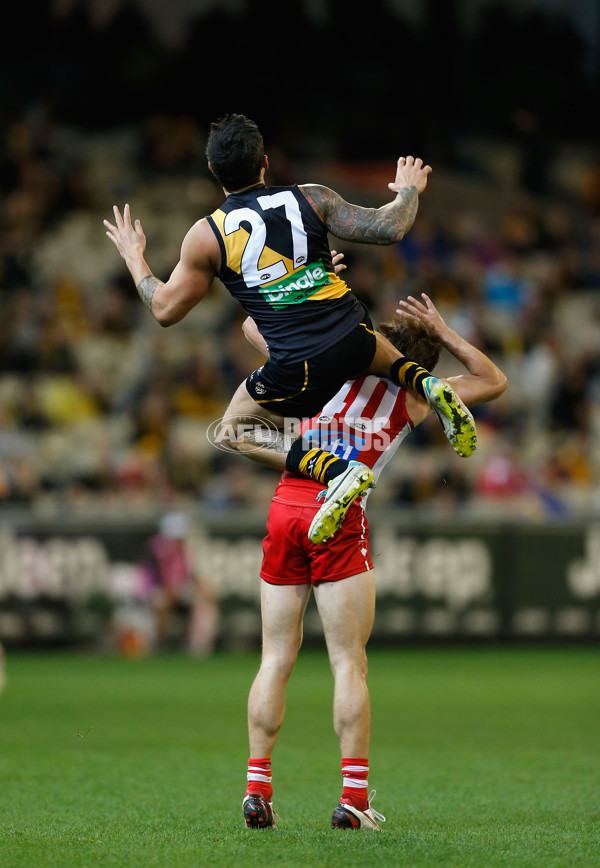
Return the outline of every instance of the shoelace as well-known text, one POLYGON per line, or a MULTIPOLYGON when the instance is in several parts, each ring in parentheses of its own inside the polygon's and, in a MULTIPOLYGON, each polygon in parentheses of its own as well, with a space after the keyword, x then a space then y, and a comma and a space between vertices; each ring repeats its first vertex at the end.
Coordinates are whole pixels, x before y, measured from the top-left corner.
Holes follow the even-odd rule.
POLYGON ((376 791, 374 788, 370 793, 368 798, 369 808, 370 813, 380 822, 386 822, 386 817, 371 807, 372 802, 376 795, 376 791))

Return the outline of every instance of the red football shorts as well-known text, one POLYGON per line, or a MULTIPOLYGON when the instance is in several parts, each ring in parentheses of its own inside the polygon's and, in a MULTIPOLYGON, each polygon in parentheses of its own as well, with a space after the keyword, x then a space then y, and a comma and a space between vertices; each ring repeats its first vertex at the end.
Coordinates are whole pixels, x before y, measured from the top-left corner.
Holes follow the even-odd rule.
POLYGON ((363 509, 356 501, 347 512, 342 526, 328 542, 318 545, 311 543, 308 537, 310 525, 319 506, 316 496, 324 487, 312 480, 292 476, 286 473, 279 484, 269 510, 267 521, 267 535, 263 541, 263 558, 260 575, 266 582, 279 585, 314 584, 325 581, 337 581, 373 569, 369 545, 367 520, 363 509))

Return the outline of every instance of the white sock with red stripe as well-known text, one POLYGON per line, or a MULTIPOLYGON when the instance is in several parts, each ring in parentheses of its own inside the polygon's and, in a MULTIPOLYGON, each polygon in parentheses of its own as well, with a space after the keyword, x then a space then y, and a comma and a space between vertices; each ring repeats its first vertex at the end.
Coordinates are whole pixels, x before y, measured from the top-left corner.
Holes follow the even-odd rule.
POLYGON ((343 789, 341 798, 341 802, 348 803, 359 810, 363 811, 368 808, 368 783, 369 763, 368 758, 343 757, 341 761, 341 766, 343 781, 343 789))
POLYGON ((249 758, 248 764, 247 777, 248 782, 246 794, 262 794, 267 801, 272 801, 273 792, 271 770, 271 762, 270 758, 249 758))

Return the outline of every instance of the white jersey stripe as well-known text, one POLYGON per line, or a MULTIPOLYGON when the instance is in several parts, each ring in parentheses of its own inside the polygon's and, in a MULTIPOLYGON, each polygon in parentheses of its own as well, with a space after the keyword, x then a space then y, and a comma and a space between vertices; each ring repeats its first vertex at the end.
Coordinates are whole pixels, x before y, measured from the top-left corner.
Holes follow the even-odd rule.
POLYGON ((347 381, 344 385, 329 401, 322 410, 321 415, 332 416, 343 408, 345 402, 348 395, 352 389, 355 381, 347 381))
POLYGON ((349 420, 360 418, 362 419, 366 405, 371 396, 372 395, 366 393, 366 390, 361 389, 353 402, 349 407, 344 415, 349 420))

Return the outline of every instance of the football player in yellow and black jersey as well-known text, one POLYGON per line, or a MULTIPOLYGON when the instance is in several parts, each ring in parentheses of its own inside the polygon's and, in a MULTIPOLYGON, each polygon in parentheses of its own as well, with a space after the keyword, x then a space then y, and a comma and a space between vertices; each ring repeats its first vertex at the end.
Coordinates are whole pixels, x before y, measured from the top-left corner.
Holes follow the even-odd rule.
MULTIPOLYGON (((474 418, 449 385, 404 356, 372 326, 366 308, 334 270, 327 234, 342 240, 382 245, 399 242, 412 226, 431 168, 411 156, 398 159, 395 180, 387 185, 396 195, 393 201, 379 208, 353 206, 331 189, 315 184, 266 187, 265 173, 269 165, 261 133, 255 123, 241 114, 230 114, 211 125, 207 146, 208 166, 227 196, 221 207, 192 226, 183 240, 180 259, 166 283, 154 276, 144 258, 146 239, 139 219, 132 223, 129 205, 122 212, 114 205, 114 224, 104 220, 107 233, 124 259, 142 300, 160 324, 167 327, 181 320, 206 294, 217 277, 257 325, 269 348, 269 360, 238 388, 225 415, 229 427, 257 415, 279 426, 284 417, 309 418, 322 408, 347 380, 367 373, 387 378, 428 401, 436 412, 455 451, 465 458, 475 450, 474 418)), ((338 473, 317 450, 307 448, 300 438, 289 453, 290 470, 300 471, 328 485, 338 473)), ((356 497, 372 485, 372 476, 362 464, 348 469, 347 486, 356 497)))

